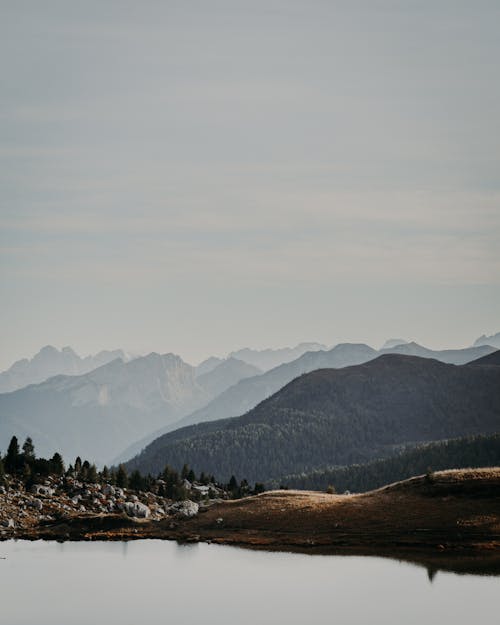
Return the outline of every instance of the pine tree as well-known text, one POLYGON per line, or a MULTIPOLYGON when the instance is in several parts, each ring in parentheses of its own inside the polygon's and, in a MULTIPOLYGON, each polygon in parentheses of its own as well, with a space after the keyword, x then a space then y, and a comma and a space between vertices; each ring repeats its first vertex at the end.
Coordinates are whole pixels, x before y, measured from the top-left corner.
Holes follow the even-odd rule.
POLYGON ((87 473, 87 481, 91 483, 95 483, 98 481, 98 477, 97 470, 95 464, 91 464, 93 465, 90 465, 88 470, 87 473))
POLYGON ((78 456, 75 461, 75 463, 74 468, 76 473, 79 474, 82 468, 82 461, 80 457, 78 456))
POLYGON ((129 488, 133 489, 134 490, 144 490, 144 480, 140 473, 136 468, 131 474, 129 480, 129 488))
POLYGON ((60 476, 64 474, 64 465, 62 456, 57 451, 53 456, 50 461, 51 465, 51 469, 53 473, 60 476))
POLYGON ((34 459, 35 455, 34 450, 34 445, 32 440, 31 437, 27 437, 24 443, 22 448, 25 459, 28 460, 34 459))
POLYGON ((123 464, 120 464, 118 470, 116 477, 116 485, 121 488, 126 488, 128 483, 128 478, 126 470, 123 464))
POLYGON ((4 463, 1 457, 0 458, 0 485, 3 485, 5 481, 5 470, 4 463))
POLYGON ((5 468, 8 473, 12 473, 16 471, 18 467, 19 459, 19 446, 17 437, 13 436, 10 441, 9 445, 5 459, 5 468))
POLYGON ((186 464, 184 464, 181 473, 181 478, 184 479, 188 479, 189 471, 189 466, 186 464))

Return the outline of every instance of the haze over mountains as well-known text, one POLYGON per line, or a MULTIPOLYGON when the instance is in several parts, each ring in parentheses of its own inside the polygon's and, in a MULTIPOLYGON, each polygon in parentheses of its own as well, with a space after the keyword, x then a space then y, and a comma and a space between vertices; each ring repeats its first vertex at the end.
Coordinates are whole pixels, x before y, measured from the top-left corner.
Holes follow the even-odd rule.
POLYGON ((490 345, 500 350, 500 332, 490 336, 483 335, 474 342, 474 346, 490 345))
POLYGON ((492 352, 494 348, 483 345, 467 349, 434 351, 399 339, 392 339, 388 343, 391 347, 378 351, 365 344, 340 344, 329 350, 322 350, 319 343, 303 343, 295 347, 278 350, 239 350, 238 355, 266 367, 280 358, 287 359, 299 352, 299 357, 264 372, 253 364, 231 356, 225 358, 211 357, 196 367, 187 364, 179 356, 151 354, 126 361, 128 357, 123 350, 100 353, 92 357, 81 358, 70 348, 45 347, 33 358, 20 361, 0 376, 7 388, 50 376, 44 382, 18 389, 14 392, 0 394, 0 449, 6 449, 10 437, 15 433, 20 439, 28 435, 35 439, 41 455, 49 455, 57 450, 70 459, 76 452, 100 463, 128 460, 161 434, 188 424, 242 415, 300 375, 322 368, 341 368, 373 360, 381 354, 390 352, 422 356, 460 364, 492 352), (311 351, 303 352, 309 346, 311 351))
POLYGON ((327 350, 329 348, 323 344, 312 342, 303 342, 292 348, 287 347, 276 349, 268 349, 258 350, 246 348, 231 352, 229 356, 246 362, 255 366, 265 372, 284 363, 287 363, 297 359, 305 353, 323 350, 327 350))
POLYGON ((307 472, 328 465, 348 465, 394 454, 404 445, 482 434, 494 434, 500 429, 500 366, 482 364, 455 366, 432 359, 394 354, 386 354, 363 364, 339 369, 322 369, 300 376, 243 416, 195 425, 166 434, 154 441, 138 456, 128 463, 128 468, 157 473, 167 462, 178 469, 185 461, 197 471, 218 472, 223 479, 233 474, 254 481, 263 481, 293 473, 307 472))
POLYGON ((40 350, 32 359, 25 358, 15 362, 8 370, 0 373, 0 393, 13 391, 31 384, 36 384, 56 375, 80 375, 91 371, 118 358, 125 360, 130 359, 122 349, 109 351, 103 350, 93 356, 81 357, 70 347, 63 347, 60 351, 53 346, 47 345, 40 350))
POLYGON ((59 449, 68 459, 80 454, 99 463, 108 463, 122 450, 148 433, 176 420, 209 401, 213 395, 246 375, 257 371, 254 367, 235 359, 226 360, 210 372, 196 378, 195 369, 173 354, 160 355, 155 353, 126 362, 119 358, 84 375, 53 377, 43 383, 0 395, 0 447, 5 449, 11 436, 15 433, 20 438, 30 436, 36 441, 39 454, 49 456, 59 449))
POLYGON ((281 365, 259 376, 244 379, 218 396, 211 402, 194 413, 185 417, 172 427, 176 428, 206 421, 240 415, 254 407, 261 401, 270 396, 299 375, 322 368, 340 368, 363 363, 375 358, 381 354, 396 353, 430 358, 457 365, 464 364, 496 350, 489 346, 483 346, 452 350, 431 350, 413 343, 397 344, 393 347, 377 351, 365 344, 340 344, 328 351, 307 352, 293 362, 281 365))

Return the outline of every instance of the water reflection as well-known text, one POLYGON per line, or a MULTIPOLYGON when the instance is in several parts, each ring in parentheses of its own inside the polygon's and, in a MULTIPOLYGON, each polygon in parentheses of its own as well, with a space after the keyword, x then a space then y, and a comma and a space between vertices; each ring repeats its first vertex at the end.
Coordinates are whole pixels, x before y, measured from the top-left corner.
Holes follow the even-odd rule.
POLYGON ((351 556, 315 556, 285 553, 273 553, 202 544, 181 545, 168 541, 140 540, 129 542, 62 543, 11 541, 0 544, 0 554, 8 559, 0 561, 1 623, 12 625, 81 625, 91 623, 124 625, 151 620, 186 625, 204 623, 222 625, 266 623, 296 625, 311 622, 317 625, 336 623, 350 625, 371 623, 384 625, 448 623, 463 625, 477 621, 477 613, 482 615, 482 622, 497 622, 499 579, 468 574, 456 575, 448 571, 453 566, 462 574, 473 568, 498 575, 500 571, 489 565, 481 565, 477 558, 466 559, 461 569, 457 562, 410 562, 411 557, 402 561, 386 558, 351 556))

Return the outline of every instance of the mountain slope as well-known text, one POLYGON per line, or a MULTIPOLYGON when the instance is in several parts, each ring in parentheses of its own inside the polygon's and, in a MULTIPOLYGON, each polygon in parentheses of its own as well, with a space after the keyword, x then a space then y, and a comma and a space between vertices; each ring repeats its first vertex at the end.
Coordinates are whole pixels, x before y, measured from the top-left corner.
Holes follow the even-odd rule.
POLYGON ((102 351, 95 355, 82 358, 69 347, 65 347, 59 350, 49 345, 42 348, 31 360, 23 359, 16 362, 7 370, 0 373, 0 393, 13 391, 31 384, 37 384, 57 375, 81 375, 119 358, 127 360, 125 353, 121 350, 107 351, 102 351))
POLYGON ((267 371, 285 363, 295 360, 307 352, 328 350, 326 346, 318 343, 310 342, 303 342, 291 348, 289 347, 274 349, 268 349, 258 350, 247 348, 240 349, 229 354, 230 357, 242 360, 256 367, 262 371, 267 371))
MULTIPOLYGON (((210 367, 208 373, 196 376, 196 383, 205 390, 209 398, 215 397, 244 378, 255 375, 258 370, 251 365, 233 358, 228 358, 227 360, 217 359, 221 361, 212 369, 210 367)), ((112 458, 111 464, 117 465, 128 460, 137 454, 152 441, 165 433, 177 428, 178 420, 172 423, 163 424, 160 428, 153 431, 149 431, 146 435, 135 441, 125 449, 120 450, 119 454, 112 458)))
POLYGON ((412 356, 416 356, 426 358, 433 358, 442 362, 458 365, 465 364, 495 351, 495 348, 488 345, 472 347, 460 349, 432 350, 422 346, 414 342, 395 345, 388 349, 379 350, 381 354, 389 353, 394 354, 400 354, 412 356))
POLYGON ((151 354, 125 363, 119 359, 81 376, 57 376, 37 385, 32 385, 14 392, 0 395, 0 448, 5 449, 11 436, 15 434, 20 438, 30 436, 37 442, 38 452, 44 457, 58 450, 69 460, 78 454, 99 462, 107 462, 126 446, 143 435, 145 431, 151 431, 206 402, 209 397, 204 389, 195 383, 193 369, 177 356, 170 354, 165 355, 151 354))
POLYGON ((474 435, 494 433, 500 429, 500 368, 488 366, 455 366, 428 359, 396 355, 385 355, 366 363, 337 370, 325 369, 303 375, 241 417, 191 426, 167 434, 154 441, 138 456, 127 463, 130 469, 138 467, 143 472, 158 472, 168 463, 179 468, 187 461, 196 471, 205 470, 227 479, 232 473, 241 478, 262 481, 292 473, 307 472, 326 465, 342 465, 367 462, 372 459, 393 454, 403 445, 474 435))
POLYGON ((205 373, 197 375, 196 380, 198 384, 208 392, 210 396, 215 397, 243 379, 261 374, 261 370, 256 367, 238 359, 232 357, 223 360, 212 369, 205 373))
POLYGON ((483 335, 474 341, 474 346, 482 346, 487 345, 495 347, 496 349, 500 349, 500 332, 490 336, 483 335))
POLYGON ((174 424, 172 428, 178 428, 192 424, 240 415, 253 408, 260 402, 274 393, 298 376, 316 369, 330 367, 338 368, 365 362, 377 356, 377 352, 367 345, 361 344, 341 344, 328 351, 321 351, 307 352, 295 361, 281 365, 261 375, 244 379, 218 396, 204 407, 174 424))
POLYGON ((500 366, 500 349, 487 355, 477 359, 468 364, 472 365, 481 365, 500 366))
POLYGON ((329 485, 333 485, 338 493, 347 490, 354 492, 363 492, 428 472, 429 468, 433 471, 440 470, 500 466, 500 433, 489 436, 479 436, 448 440, 406 449, 392 457, 374 461, 366 464, 323 469, 311 473, 286 476, 275 482, 265 485, 269 488, 277 488, 281 485, 306 490, 325 490, 329 485))
POLYGON ((328 351, 307 352, 293 362, 284 364, 259 376, 246 379, 226 391, 202 408, 169 427, 166 431, 202 422, 242 415, 300 375, 321 368, 340 368, 366 362, 375 358, 380 354, 397 353, 435 359, 454 364, 463 364, 496 350, 488 346, 451 350, 434 351, 414 343, 399 344, 391 348, 377 351, 366 345, 346 343, 338 345, 328 351))
MULTIPOLYGON (((195 378, 195 369, 173 354, 160 355, 153 353, 126 363, 119 359, 81 376, 56 376, 38 385, 32 385, 11 393, 0 394, 0 449, 6 449, 11 436, 15 434, 20 438, 30 436, 37 442, 38 450, 43 457, 59 450, 69 460, 78 454, 98 462, 109 463, 122 451, 146 436, 147 443, 154 439, 157 431, 208 402, 218 393, 247 375, 254 375, 257 369, 233 358, 224 361, 208 373, 195 378)), ((132 447, 132 454, 143 447, 132 447)))

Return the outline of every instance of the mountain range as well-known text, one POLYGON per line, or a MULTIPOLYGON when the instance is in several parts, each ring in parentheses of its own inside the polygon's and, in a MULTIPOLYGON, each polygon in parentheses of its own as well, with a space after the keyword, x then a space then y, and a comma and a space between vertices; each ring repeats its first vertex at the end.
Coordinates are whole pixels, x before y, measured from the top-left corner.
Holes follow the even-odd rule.
POLYGON ((489 336, 483 335, 476 340, 473 345, 476 346, 490 345, 500 350, 500 332, 489 336))
POLYGON ((209 403, 176 423, 164 428, 161 433, 189 425, 243 414, 274 393, 298 376, 322 368, 340 368, 363 363, 373 359, 382 354, 392 353, 431 358, 447 363, 461 365, 495 351, 495 347, 483 346, 437 351, 426 348, 412 342, 400 344, 378 351, 365 344, 340 344, 327 351, 307 352, 291 363, 285 363, 261 375, 245 378, 216 397, 209 403))
POLYGON ((99 463, 107 463, 125 448, 166 423, 174 422, 182 416, 207 403, 213 396, 239 380, 243 376, 255 373, 256 368, 235 359, 226 360, 209 372, 197 377, 194 368, 174 354, 152 354, 126 362, 118 358, 84 375, 58 375, 42 383, 0 395, 0 448, 6 449, 11 436, 15 434, 20 438, 31 436, 37 443, 37 452, 46 457, 59 450, 67 459, 80 455, 99 463))
POLYGON ((57 375, 81 375, 93 370, 118 358, 125 360, 129 359, 123 350, 119 349, 110 351, 104 350, 93 356, 81 357, 70 347, 63 347, 60 351, 49 344, 40 350, 32 359, 25 358, 17 361, 7 370, 0 373, 0 393, 10 392, 32 384, 37 384, 57 375))
POLYGON ((313 342, 303 342, 291 348, 289 347, 274 349, 269 349, 257 350, 248 348, 244 348, 230 353, 229 357, 237 358, 255 366, 265 372, 278 366, 295 360, 307 352, 319 351, 329 349, 325 345, 313 342))
POLYGON ((250 363, 232 356, 225 358, 211 357, 196 367, 192 367, 177 356, 152 354, 131 359, 121 349, 81 358, 70 348, 56 349, 47 345, 32 360, 19 361, 0 376, 6 388, 12 388, 32 380, 36 383, 0 395, 0 449, 5 449, 13 433, 20 438, 28 435, 37 440, 40 454, 47 455, 58 449, 69 459, 76 452, 100 463, 120 462, 130 459, 156 438, 169 431, 194 423, 242 415, 300 375, 322 368, 340 368, 363 363, 389 352, 412 354, 457 363, 463 363, 493 351, 493 347, 481 346, 459 350, 434 351, 399 339, 392 339, 391 347, 377 351, 365 344, 340 344, 329 350, 321 350, 319 344, 303 343, 295 347, 278 350, 241 350, 235 353, 267 367, 275 359, 289 358, 296 353, 302 354, 291 362, 283 363, 265 372, 250 363), (309 346, 313 350, 301 353, 309 346))
POLYGON ((278 479, 284 475, 311 471, 320 467, 361 463, 393 455, 403 446, 461 437, 497 433, 500 428, 500 366, 478 362, 473 365, 456 366, 432 359, 395 354, 385 354, 362 364, 339 369, 321 369, 300 376, 243 416, 193 425, 166 434, 155 440, 127 464, 130 470, 136 468, 145 473, 161 471, 167 463, 176 468, 187 462, 196 471, 215 472, 224 479, 233 474, 251 481, 278 479))

